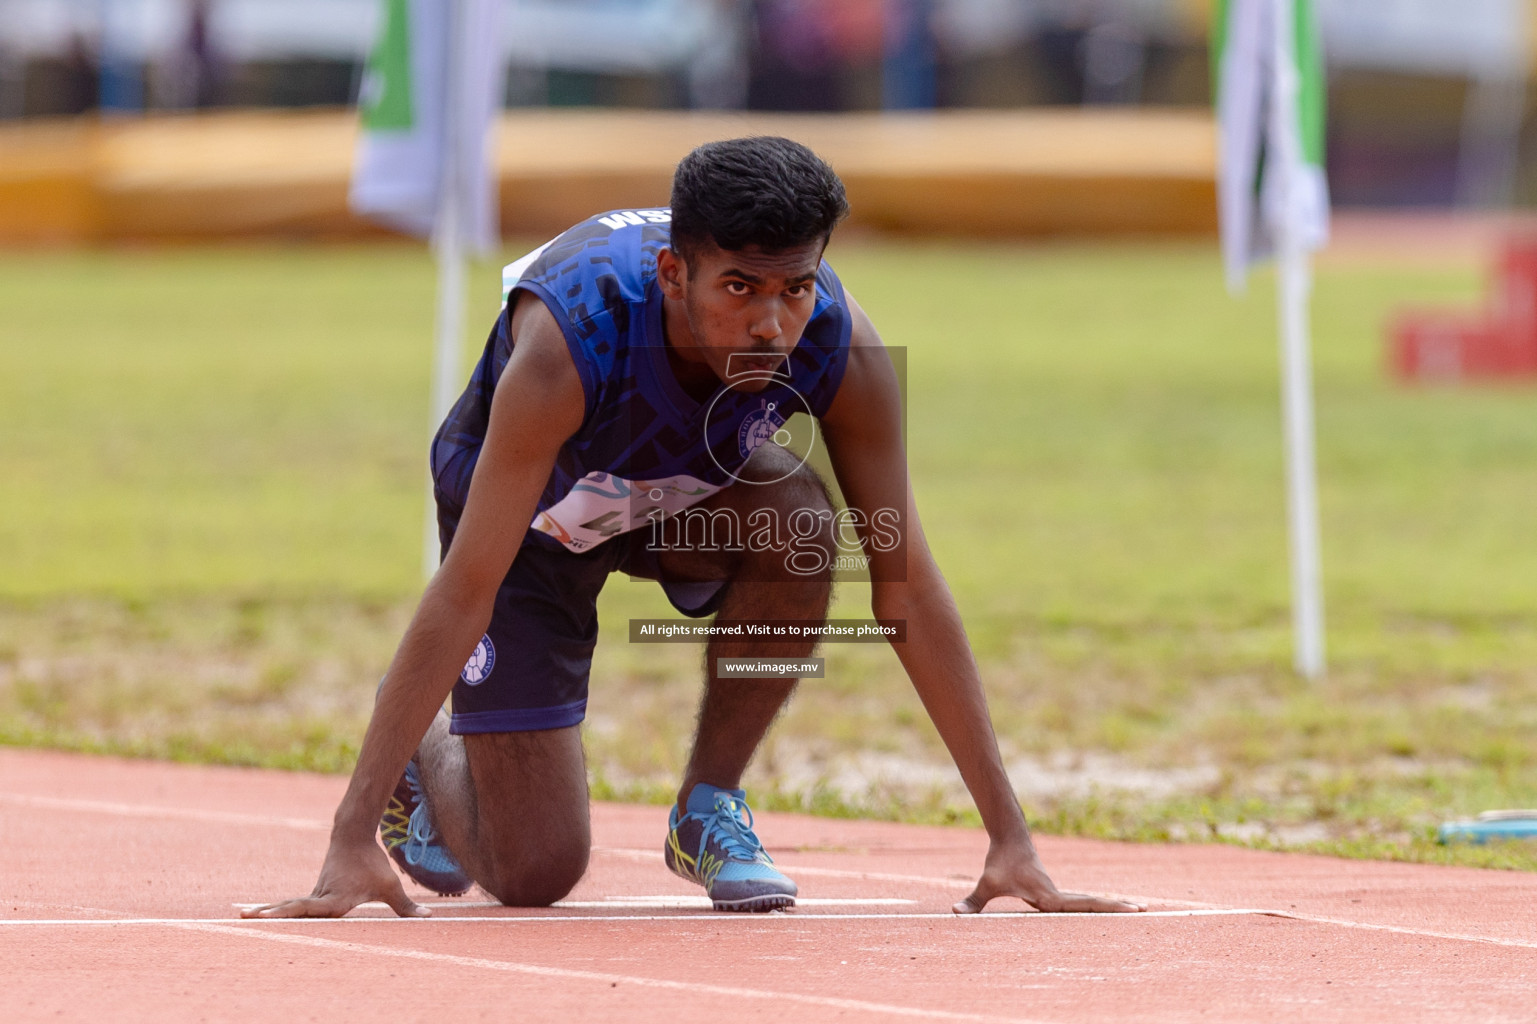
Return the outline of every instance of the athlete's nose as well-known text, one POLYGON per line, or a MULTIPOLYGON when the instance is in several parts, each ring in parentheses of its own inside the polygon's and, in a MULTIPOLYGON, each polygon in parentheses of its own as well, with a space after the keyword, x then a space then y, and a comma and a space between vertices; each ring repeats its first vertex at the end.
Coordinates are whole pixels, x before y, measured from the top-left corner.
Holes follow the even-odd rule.
POLYGON ((754 340, 772 342, 778 339, 784 333, 779 321, 780 311, 777 303, 770 303, 749 326, 749 333, 754 340))

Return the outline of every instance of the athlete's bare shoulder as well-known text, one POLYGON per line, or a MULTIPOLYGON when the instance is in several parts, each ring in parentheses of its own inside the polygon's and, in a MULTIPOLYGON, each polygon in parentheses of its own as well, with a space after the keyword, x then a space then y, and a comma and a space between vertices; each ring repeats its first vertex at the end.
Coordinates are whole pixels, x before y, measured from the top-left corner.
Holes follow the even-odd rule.
POLYGON ((511 372, 516 365, 524 373, 550 375, 553 384, 563 377, 575 385, 577 396, 581 394, 580 380, 564 335, 554 315, 543 300, 529 290, 515 290, 510 300, 509 329, 513 342, 513 352, 507 368, 511 372))
POLYGON ((873 347, 885 347, 871 319, 851 294, 845 288, 843 298, 851 319, 850 348, 873 347))
POLYGON ((836 396, 822 421, 831 429, 862 433, 875 424, 886 424, 900 419, 901 390, 892 360, 872 321, 852 295, 845 290, 843 298, 851 320, 848 362, 836 396))
POLYGON ((528 442, 531 435, 562 443, 579 429, 586 411, 582 383, 561 328, 544 302, 529 291, 517 290, 510 299, 509 327, 514 347, 498 383, 492 405, 491 424, 486 443, 528 442))

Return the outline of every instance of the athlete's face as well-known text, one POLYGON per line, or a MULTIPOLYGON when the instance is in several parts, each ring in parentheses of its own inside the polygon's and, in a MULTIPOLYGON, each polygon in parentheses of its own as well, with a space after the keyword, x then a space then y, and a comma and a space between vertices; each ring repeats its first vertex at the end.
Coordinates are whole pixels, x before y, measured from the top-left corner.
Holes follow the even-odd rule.
POLYGON ((665 297, 682 318, 670 317, 668 337, 679 359, 701 374, 707 369, 714 377, 747 391, 757 391, 768 385, 767 375, 782 369, 789 353, 798 342, 815 308, 815 279, 824 246, 821 242, 783 251, 767 252, 758 249, 724 250, 710 244, 691 254, 686 262, 671 250, 663 250, 658 257, 658 277, 665 297))

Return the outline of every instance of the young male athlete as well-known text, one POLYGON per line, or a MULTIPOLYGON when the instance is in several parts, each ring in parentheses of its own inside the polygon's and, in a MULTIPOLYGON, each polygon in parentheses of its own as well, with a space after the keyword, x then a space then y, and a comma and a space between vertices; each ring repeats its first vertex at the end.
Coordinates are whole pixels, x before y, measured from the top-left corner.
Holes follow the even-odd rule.
MULTIPOLYGON (((468 388, 434 440, 432 459, 444 556, 385 676, 313 895, 249 911, 259 917, 340 916, 365 901, 382 900, 403 916, 429 913, 408 897, 373 833, 377 825, 390 856, 418 883, 445 895, 476 884, 507 905, 545 906, 565 896, 585 872, 590 846, 588 795, 579 726, 585 712, 598 592, 611 571, 659 580, 678 611, 723 625, 825 618, 831 588, 826 554, 856 536, 869 560, 875 618, 907 623, 896 651, 978 806, 992 842, 980 882, 955 911, 978 912, 995 896, 1017 895, 1043 911, 1134 912, 1134 904, 1058 891, 1043 869, 998 752, 979 678, 953 599, 926 545, 907 484, 898 377, 872 325, 821 257, 833 228, 848 210, 841 181, 811 150, 782 138, 749 138, 702 145, 678 165, 669 210, 622 211, 588 219, 510 268, 511 291, 468 388), (848 508, 836 516, 820 479, 781 443, 795 411, 814 417, 848 508), (734 537, 734 543, 668 543, 666 525, 699 513, 734 537), (452 686, 452 716, 441 709, 452 686)), ((796 680, 722 678, 721 658, 807 656, 815 641, 770 642, 748 633, 719 632, 708 644, 704 693, 693 747, 663 848, 668 867, 703 886, 718 909, 765 910, 792 905, 797 887, 774 867, 755 834, 739 778, 796 680)))

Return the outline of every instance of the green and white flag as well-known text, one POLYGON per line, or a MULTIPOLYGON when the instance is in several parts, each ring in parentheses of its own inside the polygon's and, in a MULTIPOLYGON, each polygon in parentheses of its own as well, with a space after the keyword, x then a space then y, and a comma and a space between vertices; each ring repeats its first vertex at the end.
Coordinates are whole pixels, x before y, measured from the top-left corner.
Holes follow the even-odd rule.
POLYGON ((1241 289, 1251 264, 1274 253, 1282 235, 1289 232, 1305 250, 1319 249, 1328 239, 1329 199, 1324 167, 1325 87, 1323 65, 1311 0, 1217 0, 1212 44, 1220 155, 1219 210, 1224 260, 1230 289, 1241 289))
POLYGON ((351 210, 417 235, 485 252, 497 241, 496 195, 490 160, 492 131, 500 104, 502 67, 498 0, 383 0, 382 28, 366 65, 359 98, 361 127, 349 197, 351 210), (452 209, 451 224, 444 224, 444 211, 452 209))
POLYGON ((1255 260, 1276 255, 1288 531, 1290 552, 1296 669, 1307 678, 1319 678, 1325 670, 1325 640, 1317 493, 1309 317, 1311 280, 1308 253, 1328 240, 1329 202, 1323 164, 1323 69, 1310 0, 1218 0, 1212 42, 1220 153, 1219 214, 1228 287, 1240 291, 1255 260))

